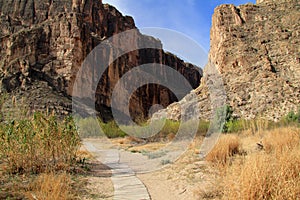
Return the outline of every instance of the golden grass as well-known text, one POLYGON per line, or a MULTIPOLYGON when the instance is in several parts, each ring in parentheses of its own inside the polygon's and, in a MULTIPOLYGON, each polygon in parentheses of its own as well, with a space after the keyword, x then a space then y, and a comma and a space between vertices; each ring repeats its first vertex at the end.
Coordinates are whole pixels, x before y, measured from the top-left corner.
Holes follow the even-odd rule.
POLYGON ((264 149, 267 153, 269 153, 273 151, 280 152, 287 150, 291 150, 298 146, 299 144, 299 129, 290 127, 291 128, 281 128, 266 132, 264 135, 262 142, 263 143, 264 149))
POLYGON ((282 152, 282 155, 276 154, 277 155, 262 153, 254 154, 241 161, 239 160, 235 161, 229 168, 223 180, 224 194, 223 199, 243 199, 247 200, 266 199, 288 199, 293 200, 299 198, 300 194, 300 179, 299 175, 300 167, 300 155, 299 150, 293 149, 295 150, 282 152))
POLYGON ((33 200, 39 199, 40 200, 63 200, 74 199, 74 197, 72 194, 72 188, 71 183, 72 183, 70 175, 69 175, 65 173, 59 174, 50 173, 48 174, 43 174, 39 175, 37 179, 31 184, 31 191, 26 193, 27 198, 33 200))
MULTIPOLYGON (((221 191, 220 198, 230 200, 240 199, 241 200, 274 199, 285 199, 289 200, 299 199, 300 195, 300 154, 299 137, 300 131, 298 128, 280 128, 269 131, 263 131, 263 137, 262 141, 264 148, 260 151, 255 151, 251 152, 247 155, 235 157, 232 163, 224 166, 225 173, 221 174, 221 191)), ((228 155, 228 142, 223 142, 227 148, 223 148, 223 155, 228 155)), ((213 154, 222 155, 220 152, 222 148, 216 146, 216 149, 219 149, 218 153, 213 154)), ((223 156, 219 158, 222 161, 223 156)), ((218 187, 216 191, 220 190, 218 187)))
POLYGON ((240 145, 241 145, 239 137, 237 135, 229 134, 225 134, 227 135, 222 135, 219 139, 217 143, 210 153, 206 156, 206 161, 212 162, 212 163, 224 165, 227 163, 228 163, 230 157, 240 152, 240 145))

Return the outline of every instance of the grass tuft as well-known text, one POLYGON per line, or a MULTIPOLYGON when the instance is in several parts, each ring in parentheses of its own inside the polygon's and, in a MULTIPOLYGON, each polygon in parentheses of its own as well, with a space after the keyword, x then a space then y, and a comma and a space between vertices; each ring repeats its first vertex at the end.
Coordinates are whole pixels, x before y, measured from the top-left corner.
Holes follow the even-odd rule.
MULTIPOLYGON (((293 127, 286 127, 284 128, 278 128, 273 130, 263 131, 259 133, 262 137, 263 148, 261 150, 251 151, 246 155, 231 157, 231 163, 223 166, 217 182, 221 182, 215 190, 219 194, 217 198, 231 200, 239 199, 244 200, 269 199, 284 199, 291 200, 298 199, 300 195, 300 138, 300 129, 293 127)), ((233 147, 237 147, 238 141, 235 137, 230 139, 225 136, 220 141, 210 155, 209 160, 220 162, 222 163, 227 162, 229 156, 236 152, 233 147), (232 150, 230 154, 230 149, 232 150)), ((248 136, 239 135, 239 138, 248 140, 248 136)))
POLYGON ((240 147, 241 145, 239 137, 236 135, 231 134, 227 134, 225 135, 221 135, 217 143, 210 153, 206 156, 206 161, 208 161, 217 164, 225 165, 231 159, 229 158, 240 152, 240 147))
POLYGON ((34 182, 32 182, 30 189, 31 191, 26 194, 27 198, 33 200, 37 199, 50 200, 63 200, 74 199, 74 197, 71 192, 72 190, 72 183, 70 175, 63 173, 59 174, 49 173, 47 174, 42 174, 38 176, 34 182))

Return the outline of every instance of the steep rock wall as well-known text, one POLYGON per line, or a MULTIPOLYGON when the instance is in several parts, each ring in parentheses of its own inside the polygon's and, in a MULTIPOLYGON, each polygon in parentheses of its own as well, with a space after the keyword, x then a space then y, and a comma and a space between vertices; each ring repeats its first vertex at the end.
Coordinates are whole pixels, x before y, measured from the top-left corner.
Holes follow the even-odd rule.
MULTIPOLYGON (((214 105, 211 101, 209 87, 209 83, 214 81, 211 76, 214 66, 217 70, 223 79, 227 100, 225 102, 233 108, 235 116, 248 119, 259 117, 263 117, 272 120, 278 120, 292 110, 296 111, 300 103, 300 14, 300 5, 298 0, 282 0, 278 1, 268 0, 258 0, 256 5, 250 4, 237 6, 231 5, 221 5, 216 8, 212 19, 211 38, 211 46, 209 56, 210 63, 204 70, 204 77, 201 82, 201 86, 194 91, 198 96, 197 105, 201 111, 199 118, 210 119, 211 115, 211 109, 214 105)), ((173 119, 179 119, 180 115, 179 104, 174 104, 166 110, 168 116, 173 119)), ((180 104, 189 104, 189 101, 183 100, 180 104)), ((162 111, 156 115, 159 117, 164 111, 162 111)), ((195 102, 190 105, 194 106, 195 102)))
MULTIPOLYGON (((8 0, 0 2, 0 84, 2 93, 6 91, 20 99, 25 98, 25 104, 29 104, 32 110, 50 108, 56 110, 60 113, 68 114, 71 110, 71 100, 73 85, 77 72, 86 56, 103 40, 123 31, 136 29, 133 18, 128 16, 124 16, 115 8, 107 4, 102 4, 101 0, 75 0, 65 1, 43 0, 34 0, 18 1, 8 0)), ((181 73, 189 80, 192 87, 196 88, 199 84, 202 73, 197 67, 187 63, 173 55, 166 54, 162 49, 161 41, 141 34, 136 30, 135 40, 131 40, 131 45, 139 47, 139 42, 149 42, 158 49, 138 50, 118 59, 104 74, 96 91, 96 108, 104 114, 103 118, 109 117, 110 98, 113 87, 122 75, 134 67, 146 63, 156 63, 165 64, 175 69, 181 73)), ((130 109, 134 115, 147 116, 148 110, 152 104, 159 103, 166 106, 177 100, 171 92, 158 85, 150 85, 148 90, 142 89, 133 96, 130 109)), ((94 76, 93 71, 85 72, 83 79, 88 81, 94 76)), ((114 49, 108 49, 104 54, 109 57, 113 53, 114 49)))

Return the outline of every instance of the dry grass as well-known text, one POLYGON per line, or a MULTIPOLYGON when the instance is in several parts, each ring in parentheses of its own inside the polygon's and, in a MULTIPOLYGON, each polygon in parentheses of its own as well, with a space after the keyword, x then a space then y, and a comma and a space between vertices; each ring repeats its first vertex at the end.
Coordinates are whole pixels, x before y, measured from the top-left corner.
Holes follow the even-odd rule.
POLYGON ((295 148, 299 145, 299 129, 290 127, 291 128, 281 128, 270 131, 265 133, 262 141, 264 148, 264 150, 268 153, 272 152, 273 151, 280 152, 288 150, 291 150, 295 148))
POLYGON ((299 175, 300 167, 300 152, 296 148, 291 151, 281 152, 283 154, 270 154, 262 153, 254 154, 241 161, 239 160, 235 161, 232 166, 230 166, 224 178, 224 194, 223 199, 243 199, 247 200, 266 199, 287 199, 294 200, 300 197, 300 179, 299 175))
POLYGON ((33 200, 39 199, 40 200, 65 200, 72 199, 76 198, 72 195, 72 188, 71 183, 72 185, 71 176, 65 173, 59 174, 50 173, 48 174, 41 174, 31 185, 31 191, 26 193, 27 198, 33 200))
POLYGON ((68 118, 62 122, 56 119, 55 116, 47 116, 37 113, 31 118, 17 121, 13 121, 0 125, 0 163, 2 162, 6 171, 12 174, 19 173, 17 174, 28 173, 38 173, 49 172, 55 170, 69 170, 76 161, 76 153, 80 145, 80 139, 76 132, 76 128, 72 120, 68 118))
POLYGON ((230 157, 240 152, 240 145, 241 145, 239 137, 236 135, 230 134, 226 134, 228 135, 223 135, 219 138, 218 142, 210 153, 206 156, 206 160, 213 163, 218 164, 224 165, 227 163, 228 163, 230 157))
MULTIPOLYGON (((249 151, 247 155, 234 157, 232 164, 223 165, 223 171, 226 173, 221 173, 221 183, 219 187, 214 190, 220 194, 218 198, 232 200, 238 199, 243 200, 272 199, 283 199, 292 200, 299 199, 300 195, 300 152, 299 139, 300 131, 298 128, 281 128, 269 131, 263 131, 259 134, 263 136, 262 140, 263 148, 261 151, 249 151)), ((222 162, 227 159, 230 154, 228 152, 230 142, 223 139, 224 141, 220 140, 220 144, 217 145, 215 149, 212 157, 222 162)), ((249 136, 244 137, 248 140, 249 136)), ((243 136, 240 137, 244 140, 243 136)))
POLYGON ((36 112, 33 116, 22 119, 17 119, 0 123, 0 199, 52 199, 74 199, 71 194, 75 193, 78 194, 82 185, 72 183, 71 178, 76 178, 80 175, 71 175, 71 172, 83 172, 85 169, 82 162, 80 166, 77 161, 82 161, 85 156, 82 152, 77 152, 81 144, 77 130, 72 118, 66 118, 62 120, 57 119, 54 115, 46 115, 36 112))

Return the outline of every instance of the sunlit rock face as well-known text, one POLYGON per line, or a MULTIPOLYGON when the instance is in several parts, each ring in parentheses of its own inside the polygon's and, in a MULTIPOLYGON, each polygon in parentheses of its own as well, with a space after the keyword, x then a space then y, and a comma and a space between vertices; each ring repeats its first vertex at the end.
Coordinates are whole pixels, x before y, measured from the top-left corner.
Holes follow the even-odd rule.
MULTIPOLYGON (((201 86, 195 90, 198 96, 198 105, 200 112, 199 118, 206 119, 210 119, 211 115, 211 107, 214 107, 214 103, 211 103, 211 94, 209 83, 213 82, 212 76, 206 72, 213 71, 214 66, 220 74, 223 80, 227 99, 227 104, 233 108, 235 116, 249 119, 257 117, 261 117, 273 120, 278 120, 292 110, 296 111, 300 104, 300 56, 299 52, 300 40, 300 6, 298 0, 258 0, 256 5, 250 4, 237 6, 231 5, 221 5, 216 8, 212 19, 211 38, 211 43, 209 57, 211 64, 204 69, 204 77, 201 82, 201 86)), ((177 119, 180 117, 178 107, 174 105, 165 110, 172 119, 177 119)), ((183 100, 183 104, 190 103, 183 100)))
MULTIPOLYGON (((75 0, 71 1, 37 0, 18 1, 6 0, 0 2, 0 80, 1 92, 7 92, 18 99, 22 97, 32 110, 46 109, 48 108, 62 114, 67 114, 71 112, 71 100, 74 82, 78 71, 87 55, 103 40, 126 30, 136 29, 133 18, 128 16, 124 16, 115 8, 107 4, 102 4, 101 0, 75 0)), ((96 91, 96 106, 103 119, 109 118, 110 114, 111 93, 115 85, 124 74, 134 67, 147 63, 157 63, 167 65, 180 72, 190 83, 193 88, 198 87, 203 73, 198 67, 186 63, 174 55, 164 52, 160 41, 151 37, 142 35, 137 29, 136 34, 130 45, 135 46, 138 50, 141 42, 150 43, 158 49, 144 49, 131 52, 117 59, 102 76, 96 91)), ((149 84, 140 89, 133 94, 129 108, 134 118, 147 116, 149 108, 154 104, 161 104, 165 107, 178 99, 167 89, 157 85, 149 84)), ((81 77, 82 81, 91 81, 95 76, 95 70, 91 69, 81 77)), ((111 57, 114 52, 119 50, 112 47, 106 49, 102 56, 111 57)), ((91 88, 80 88, 86 90, 91 88)), ((10 107, 9 103, 5 106, 10 107)))

